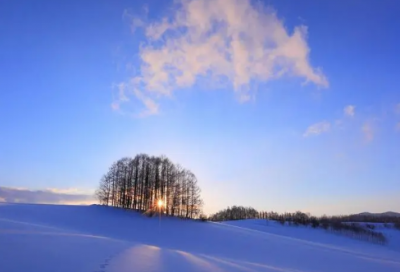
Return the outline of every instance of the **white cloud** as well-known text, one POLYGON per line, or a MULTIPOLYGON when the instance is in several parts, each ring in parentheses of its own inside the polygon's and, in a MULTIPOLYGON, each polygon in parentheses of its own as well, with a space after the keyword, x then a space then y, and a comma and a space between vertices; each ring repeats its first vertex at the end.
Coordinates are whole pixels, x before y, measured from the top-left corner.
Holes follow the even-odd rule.
POLYGON ((369 122, 367 122, 363 124, 362 129, 361 129, 364 136, 365 141, 367 142, 371 142, 374 138, 375 132, 373 127, 371 123, 369 122))
MULTIPOLYGON (((83 189, 77 188, 47 188, 43 191, 60 194, 70 194, 77 195, 82 194, 80 195, 88 194, 92 195, 94 194, 94 190, 83 189)), ((25 189, 23 190, 27 190, 29 189, 25 189)))
POLYGON ((115 94, 114 101, 111 105, 112 109, 115 110, 119 110, 120 108, 120 104, 130 101, 126 93, 127 91, 127 84, 122 82, 122 83, 117 84, 113 84, 112 89, 114 90, 115 94), (116 93, 115 91, 116 89, 116 93))
POLYGON ((85 205, 97 203, 97 202, 93 194, 82 194, 81 190, 70 188, 72 189, 61 189, 51 188, 44 190, 33 190, 17 188, 4 187, 0 187, 0 202, 20 203, 55 204, 80 204, 85 205))
POLYGON ((353 105, 349 105, 345 107, 343 111, 345 115, 350 117, 354 117, 355 113, 355 106, 353 105))
POLYGON ((145 115, 158 113, 158 106, 155 101, 164 96, 171 96, 175 90, 190 87, 204 79, 208 81, 214 80, 218 81, 223 80, 234 89, 237 98, 241 101, 249 100, 252 96, 252 87, 261 82, 265 82, 286 76, 299 77, 320 87, 328 87, 328 81, 319 68, 313 68, 309 61, 310 48, 307 43, 307 26, 296 26, 293 32, 289 32, 273 10, 260 5, 252 5, 250 0, 182 0, 177 3, 176 9, 171 16, 163 18, 159 22, 145 23, 136 19, 132 24, 143 28, 147 41, 141 46, 139 55, 140 61, 140 70, 124 85, 124 95, 118 95, 113 103, 113 109, 119 109, 121 104, 128 95, 140 100, 147 109, 145 115))
POLYGON ((147 109, 140 114, 142 116, 152 115, 158 113, 158 104, 152 99, 146 96, 140 91, 138 89, 134 89, 134 94, 138 100, 140 100, 145 106, 146 108, 147 109))
POLYGON ((309 126, 303 135, 304 137, 315 136, 325 133, 329 131, 331 127, 331 125, 329 122, 325 121, 323 121, 309 126))

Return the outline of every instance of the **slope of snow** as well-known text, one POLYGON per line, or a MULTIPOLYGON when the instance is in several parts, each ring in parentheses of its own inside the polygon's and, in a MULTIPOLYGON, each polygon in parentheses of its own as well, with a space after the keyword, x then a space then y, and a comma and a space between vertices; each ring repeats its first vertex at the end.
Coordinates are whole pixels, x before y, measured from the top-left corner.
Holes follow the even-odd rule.
MULTIPOLYGON (((309 241, 335 246, 341 246, 345 245, 346 248, 352 248, 356 249, 361 248, 365 250, 369 249, 374 251, 377 245, 376 245, 350 238, 346 236, 327 231, 321 228, 313 229, 312 227, 282 225, 277 222, 259 219, 251 219, 247 220, 229 221, 223 223, 228 225, 245 228, 267 233, 309 241)), ((387 228, 382 225, 384 224, 372 223, 367 223, 375 225, 375 231, 383 233, 388 238, 388 242, 384 247, 393 251, 400 252, 400 231, 393 228, 387 228)), ((362 225, 364 223, 356 223, 362 225)))
POLYGON ((249 271, 313 272, 322 271, 349 271, 353 272, 400 271, 400 251, 394 247, 371 244, 311 229, 287 227, 252 220, 229 222, 225 224, 196 222, 171 218, 146 218, 134 212, 98 206, 76 206, 9 204, 0 204, 0 271, 5 272, 29 271, 46 272, 80 272, 174 271, 249 271))

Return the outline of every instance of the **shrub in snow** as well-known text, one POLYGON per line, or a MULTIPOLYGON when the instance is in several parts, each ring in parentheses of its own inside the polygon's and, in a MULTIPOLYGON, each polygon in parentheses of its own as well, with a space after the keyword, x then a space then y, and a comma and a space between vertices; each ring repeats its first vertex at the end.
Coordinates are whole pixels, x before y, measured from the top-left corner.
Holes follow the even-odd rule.
POLYGON ((200 220, 200 221, 204 222, 208 221, 208 220, 207 216, 202 214, 202 216, 201 214, 199 218, 200 220))

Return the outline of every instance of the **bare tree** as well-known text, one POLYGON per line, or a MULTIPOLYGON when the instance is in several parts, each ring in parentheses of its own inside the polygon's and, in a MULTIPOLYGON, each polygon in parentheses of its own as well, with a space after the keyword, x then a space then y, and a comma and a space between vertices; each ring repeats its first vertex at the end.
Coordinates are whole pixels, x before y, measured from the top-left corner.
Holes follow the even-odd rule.
POLYGON ((201 212, 201 208, 203 203, 201 199, 197 179, 193 173, 185 169, 179 165, 174 165, 166 156, 156 157, 150 157, 145 154, 139 154, 132 159, 127 157, 123 158, 112 164, 108 171, 101 179, 96 194, 101 204, 128 209, 133 209, 142 211, 155 210, 158 201, 162 201, 164 205, 162 211, 169 215, 179 216, 187 218, 195 218, 199 216, 201 212))

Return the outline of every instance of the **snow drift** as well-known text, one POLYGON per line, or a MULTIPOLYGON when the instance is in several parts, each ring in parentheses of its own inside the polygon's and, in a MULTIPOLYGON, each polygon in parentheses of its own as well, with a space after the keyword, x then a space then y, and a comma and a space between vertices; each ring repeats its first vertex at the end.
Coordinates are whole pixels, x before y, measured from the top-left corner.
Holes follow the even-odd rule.
MULTIPOLYGON (((233 271, 275 271, 286 272, 349 271, 353 272, 400 271, 400 248, 390 242, 387 246, 372 244, 308 228, 287 227, 263 220, 249 220, 223 223, 208 223, 161 217, 147 218, 135 212, 99 206, 30 205, 26 204, 0 204, 0 272, 34 271, 41 272, 79 272, 172 271, 210 271, 214 272, 233 271)), ((393 239, 400 234, 392 232, 393 239)))

